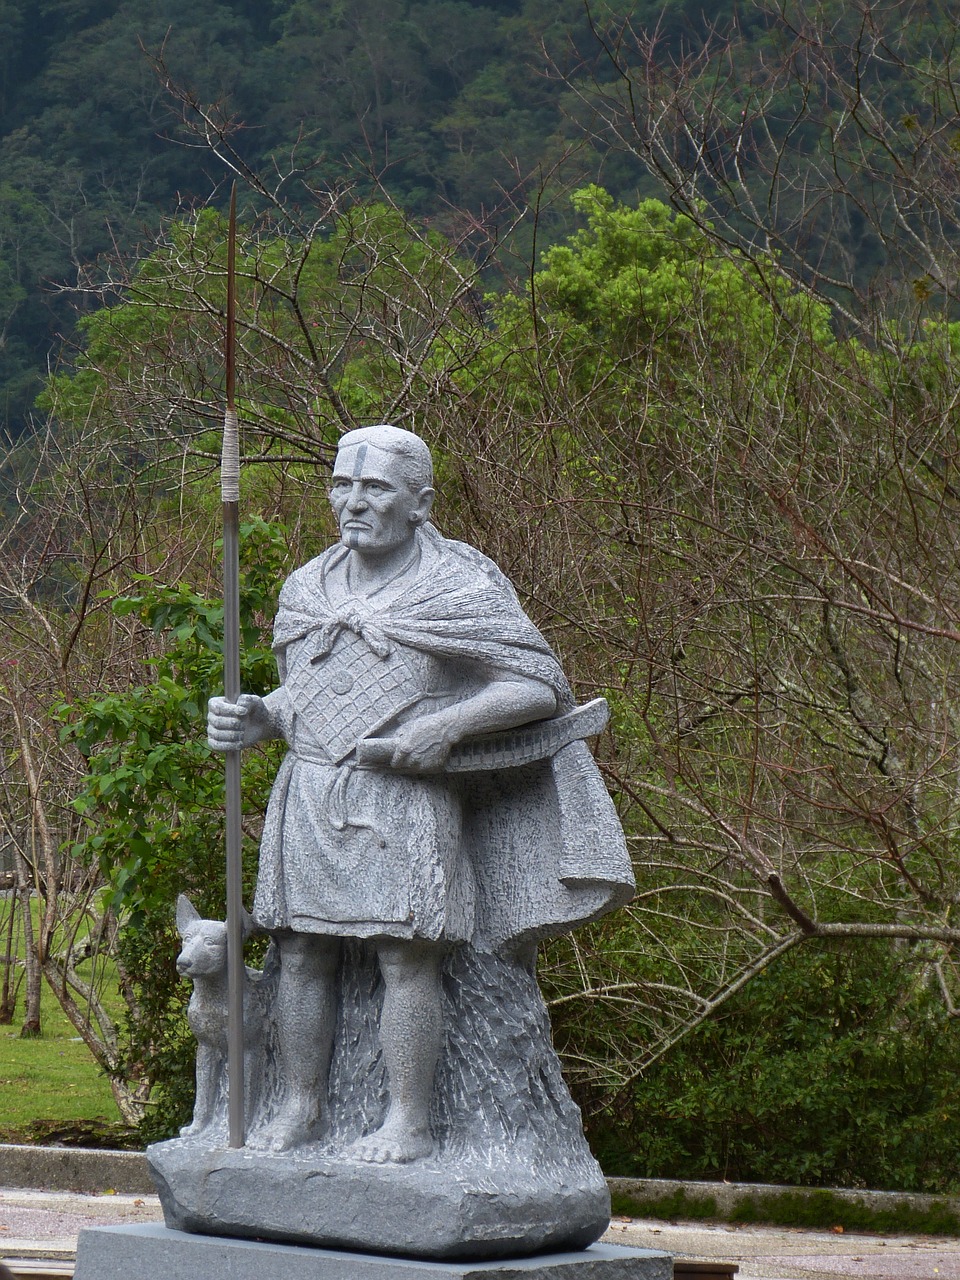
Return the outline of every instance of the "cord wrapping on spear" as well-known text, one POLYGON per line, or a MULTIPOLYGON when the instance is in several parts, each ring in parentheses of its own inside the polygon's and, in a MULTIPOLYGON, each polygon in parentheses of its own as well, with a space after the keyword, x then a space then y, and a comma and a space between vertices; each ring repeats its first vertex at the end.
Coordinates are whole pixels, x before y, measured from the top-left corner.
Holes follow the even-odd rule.
POLYGON ((238 417, 234 409, 228 407, 224 415, 223 443, 221 461, 221 498, 223 503, 239 503, 239 430, 238 417))

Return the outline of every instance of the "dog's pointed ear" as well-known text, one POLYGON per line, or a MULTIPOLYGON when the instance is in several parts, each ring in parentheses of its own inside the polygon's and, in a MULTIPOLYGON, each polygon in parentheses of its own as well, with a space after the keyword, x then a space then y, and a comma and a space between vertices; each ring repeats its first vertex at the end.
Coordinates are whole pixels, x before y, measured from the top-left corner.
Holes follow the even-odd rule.
POLYGON ((178 896, 176 910, 176 924, 181 936, 192 925, 201 919, 200 915, 186 895, 182 893, 178 896))

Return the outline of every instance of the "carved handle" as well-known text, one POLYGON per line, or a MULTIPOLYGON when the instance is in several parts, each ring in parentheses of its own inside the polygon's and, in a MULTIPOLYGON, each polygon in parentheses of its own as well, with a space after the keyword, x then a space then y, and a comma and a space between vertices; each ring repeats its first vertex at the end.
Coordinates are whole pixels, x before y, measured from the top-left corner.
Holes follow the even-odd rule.
MULTIPOLYGON (((514 767, 551 757, 569 743, 601 733, 609 719, 609 708, 604 698, 597 698, 561 716, 524 725, 512 730, 465 739, 452 748, 443 772, 475 772, 514 767)), ((364 766, 389 766, 395 744, 391 738, 361 738, 356 747, 357 763, 364 766)))

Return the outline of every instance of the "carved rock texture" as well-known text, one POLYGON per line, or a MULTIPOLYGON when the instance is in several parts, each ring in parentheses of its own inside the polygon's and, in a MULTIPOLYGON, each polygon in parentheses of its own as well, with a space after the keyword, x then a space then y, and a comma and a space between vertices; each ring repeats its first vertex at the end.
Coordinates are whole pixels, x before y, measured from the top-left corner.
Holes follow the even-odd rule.
MULTIPOLYGON (((149 1148, 148 1159, 159 1188, 167 1226, 193 1231, 340 1246, 434 1258, 491 1258, 565 1248, 583 1248, 603 1233, 609 1218, 609 1199, 603 1177, 584 1140, 579 1112, 568 1093, 551 1042, 547 1014, 536 982, 533 949, 504 956, 466 946, 451 948, 442 969, 446 1042, 436 1076, 432 1114, 435 1154, 405 1165, 372 1165, 349 1159, 348 1144, 381 1124, 389 1098, 377 1034, 382 984, 373 954, 360 943, 344 946, 337 1027, 328 1094, 337 1101, 311 1143, 285 1155, 226 1150, 223 1101, 214 1124, 202 1133, 149 1148)), ((267 1028, 255 1125, 270 1119, 278 1094, 278 1061, 272 1030, 267 1028)))

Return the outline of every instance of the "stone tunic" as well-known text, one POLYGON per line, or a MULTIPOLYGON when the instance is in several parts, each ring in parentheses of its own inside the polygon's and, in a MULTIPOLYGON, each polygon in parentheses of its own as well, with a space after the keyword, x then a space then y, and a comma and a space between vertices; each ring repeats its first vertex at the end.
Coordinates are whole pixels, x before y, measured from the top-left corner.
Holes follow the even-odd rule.
MULTIPOLYGON (((462 855, 460 794, 456 783, 444 777, 418 777, 355 764, 354 749, 358 738, 392 730, 410 718, 454 701, 459 675, 456 664, 395 642, 378 654, 362 633, 344 627, 319 654, 314 631, 285 646, 285 684, 267 699, 291 747, 275 783, 268 809, 253 916, 263 927, 354 937, 387 937, 463 941, 473 934, 475 892, 471 872, 462 855)), ((316 587, 327 594, 326 574, 321 574, 316 587)), ((364 612, 375 620, 375 606, 364 612)))

